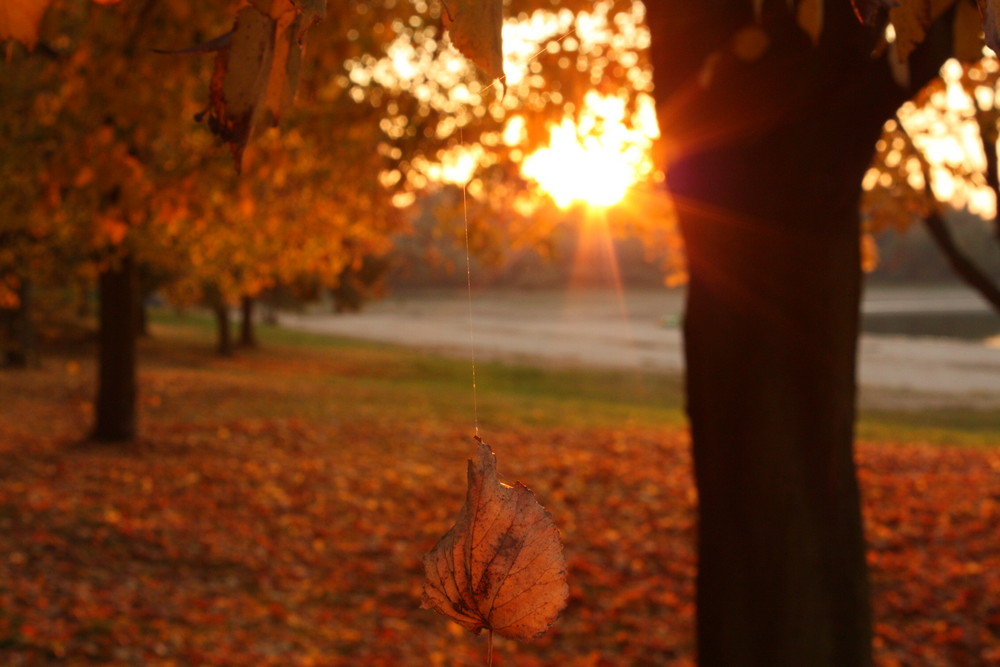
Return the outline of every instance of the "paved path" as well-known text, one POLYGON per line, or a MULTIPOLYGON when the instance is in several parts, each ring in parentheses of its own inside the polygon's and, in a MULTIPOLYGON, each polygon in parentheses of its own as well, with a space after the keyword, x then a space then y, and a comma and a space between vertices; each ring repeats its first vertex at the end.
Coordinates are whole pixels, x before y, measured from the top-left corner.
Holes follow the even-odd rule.
MULTIPOLYGON (((593 291, 580 293, 530 292, 475 292, 471 301, 472 332, 477 358, 678 372, 683 368, 681 332, 677 326, 683 306, 681 293, 662 290, 630 291, 623 299, 613 292, 593 291)), ((946 339, 864 335, 861 341, 859 374, 864 405, 918 409, 946 405, 970 405, 1000 409, 1000 346, 946 339)), ((396 295, 368 306, 362 313, 347 315, 282 315, 281 324, 292 328, 409 345, 464 357, 470 356, 470 304, 464 290, 396 295)), ((956 290, 922 293, 890 291, 871 294, 864 305, 867 312, 968 311, 983 307, 980 301, 956 290)))

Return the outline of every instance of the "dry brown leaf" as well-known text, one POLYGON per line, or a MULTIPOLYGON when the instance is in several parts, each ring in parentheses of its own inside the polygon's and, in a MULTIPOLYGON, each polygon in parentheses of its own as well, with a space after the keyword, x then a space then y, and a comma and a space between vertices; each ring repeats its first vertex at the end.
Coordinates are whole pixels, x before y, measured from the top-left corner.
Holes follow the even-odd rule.
MULTIPOLYGON (((976 8, 972 3, 962 0, 956 6, 954 25, 954 39, 953 54, 958 60, 966 62, 974 62, 982 59, 983 47, 983 30, 985 21, 982 21, 976 8)), ((996 28, 995 25, 993 38, 996 42, 996 28)))
POLYGON ((217 53, 210 89, 210 109, 209 124, 213 132, 231 147, 238 171, 242 165, 243 151, 256 122, 267 87, 274 55, 275 21, 252 5, 246 5, 238 12, 231 44, 217 53))
POLYGON ((260 121, 274 126, 294 99, 301 59, 302 45, 305 29, 323 16, 321 4, 311 0, 254 0, 239 11, 229 44, 218 51, 210 89, 210 128, 231 148, 238 170, 242 168, 244 148, 260 121))
POLYGON ((855 13, 860 21, 868 25, 873 26, 877 24, 879 15, 884 11, 890 9, 900 3, 899 0, 851 0, 855 13))
POLYGON ((896 32, 895 47, 900 61, 905 61, 913 51, 925 38, 927 28, 955 3, 955 0, 901 0, 898 5, 892 8, 889 13, 890 20, 896 32))
POLYGON ((493 79, 503 79, 502 27, 503 21, 502 0, 441 0, 445 10, 442 16, 445 27, 448 31, 452 42, 459 51, 493 79))
POLYGON ((39 24, 51 0, 1 0, 0 5, 0 41, 11 39, 19 41, 29 49, 33 48, 38 38, 39 24))
POLYGON ((568 594, 565 562, 559 532, 550 515, 536 500, 532 492, 519 482, 512 487, 498 482, 496 460, 491 448, 480 440, 478 459, 469 461, 467 498, 454 525, 424 558, 426 575, 422 607, 438 611, 475 633, 485 628, 510 639, 528 640, 538 637, 548 629, 566 605, 568 594))

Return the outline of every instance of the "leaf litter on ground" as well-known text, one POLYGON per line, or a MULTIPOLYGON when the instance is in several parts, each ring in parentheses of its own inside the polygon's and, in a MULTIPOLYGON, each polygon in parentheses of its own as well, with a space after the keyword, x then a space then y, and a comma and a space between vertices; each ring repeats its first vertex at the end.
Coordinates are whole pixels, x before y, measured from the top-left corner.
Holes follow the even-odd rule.
MULTIPOLYGON (((0 375, 0 664, 406 665, 483 665, 484 640, 421 609, 423 556, 448 529, 463 499, 466 425, 433 418, 397 420, 397 407, 384 401, 379 418, 332 409, 360 372, 343 351, 284 350, 198 365, 147 359, 141 372, 142 438, 134 449, 85 446, 77 442, 89 425, 92 365, 86 360, 46 364, 42 369, 0 375)), ((513 422, 488 433, 503 458, 506 478, 529 480, 562 532, 570 588, 567 607, 553 628, 534 643, 497 639, 495 665, 542 666, 693 665, 694 500, 686 433, 675 427, 634 426, 534 427, 513 422)), ((859 446, 876 616, 876 656, 879 665, 998 664, 1000 653, 1000 449, 880 442, 859 446)))

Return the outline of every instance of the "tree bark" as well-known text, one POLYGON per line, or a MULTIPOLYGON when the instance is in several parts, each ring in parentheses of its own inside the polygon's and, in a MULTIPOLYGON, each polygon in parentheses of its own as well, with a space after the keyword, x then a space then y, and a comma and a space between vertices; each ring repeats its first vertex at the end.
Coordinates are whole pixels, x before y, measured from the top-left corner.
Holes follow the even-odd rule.
POLYGON ((861 281, 858 207, 862 181, 883 123, 907 96, 893 85, 886 62, 870 58, 877 35, 857 23, 847 2, 826 3, 821 42, 814 46, 783 3, 764 3, 761 23, 770 38, 766 51, 756 60, 741 59, 731 48, 733 31, 754 23, 751 2, 647 2, 660 123, 671 147, 666 170, 687 252, 689 280, 684 329, 687 403, 698 498, 697 654, 701 667, 871 665, 871 613, 858 485, 853 457, 856 382, 855 367, 861 281))
POLYGON ((94 440, 106 442, 132 441, 136 434, 136 316, 138 301, 136 272, 133 258, 128 254, 99 274, 98 390, 95 411, 95 424, 92 434, 94 440))
POLYGON ((136 314, 136 325, 135 323, 137 337, 145 338, 150 336, 149 327, 148 308, 144 298, 140 298, 137 303, 136 314))
POLYGON ((241 300, 241 311, 240 346, 253 348, 257 347, 257 342, 254 325, 254 316, 255 298, 248 296, 243 296, 241 300))

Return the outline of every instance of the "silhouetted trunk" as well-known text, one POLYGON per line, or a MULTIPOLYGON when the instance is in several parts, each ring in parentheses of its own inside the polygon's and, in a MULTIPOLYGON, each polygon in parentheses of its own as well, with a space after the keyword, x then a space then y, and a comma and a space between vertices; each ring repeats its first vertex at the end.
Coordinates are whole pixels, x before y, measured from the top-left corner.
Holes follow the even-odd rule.
POLYGON ((234 351, 228 305, 220 300, 213 304, 212 309, 216 320, 217 332, 217 353, 221 356, 229 357, 233 355, 234 351))
POLYGON ((758 60, 742 60, 729 49, 734 30, 753 23, 752 3, 668 1, 648 3, 661 128, 675 147, 667 172, 686 246, 690 279, 684 324, 687 398, 698 500, 697 648, 700 667, 859 667, 871 664, 871 615, 859 493, 853 456, 856 383, 855 365, 861 279, 858 207, 862 181, 883 123, 905 98, 892 83, 886 62, 869 59, 878 35, 857 23, 847 2, 826 2, 822 42, 815 48, 783 2, 764 3, 762 23, 771 41, 758 60), (705 70, 705 58, 718 48, 722 54, 705 70))
POLYGON ((244 347, 257 347, 257 341, 255 334, 254 321, 254 312, 255 300, 253 297, 243 296, 241 300, 241 313, 240 340, 239 344, 244 347))
POLYGON ((136 432, 136 315, 138 302, 136 272, 133 258, 128 254, 99 274, 98 390, 95 411, 95 424, 92 436, 95 440, 113 442, 133 440, 136 432))

